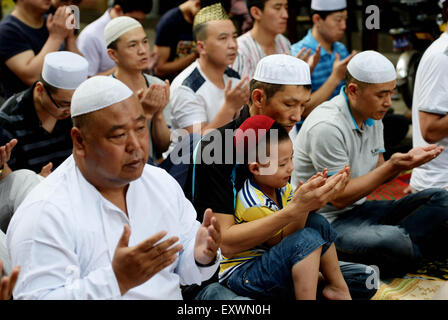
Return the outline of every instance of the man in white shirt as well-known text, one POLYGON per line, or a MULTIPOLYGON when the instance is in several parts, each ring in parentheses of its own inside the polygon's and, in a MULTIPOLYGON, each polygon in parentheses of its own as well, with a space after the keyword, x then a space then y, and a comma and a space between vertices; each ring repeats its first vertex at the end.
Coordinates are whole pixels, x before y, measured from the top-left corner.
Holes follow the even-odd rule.
MULTIPOLYGON (((448 45, 448 31, 446 31, 426 50, 419 64, 417 71, 413 100, 412 114, 413 142, 414 147, 435 143, 446 148, 448 147, 448 45)), ((445 151, 437 158, 413 170, 410 182, 411 188, 415 191, 420 191, 429 188, 444 188, 448 189, 448 153, 445 151)), ((443 13, 447 18, 448 5, 448 1, 443 1, 443 13)))
POLYGON ((102 74, 107 75, 112 74, 115 64, 113 60, 108 56, 104 36, 104 30, 107 24, 113 19, 120 16, 128 16, 142 22, 146 16, 152 9, 152 1, 126 0, 114 0, 112 7, 105 12, 102 16, 84 28, 77 39, 77 45, 79 50, 89 63, 89 76, 92 76, 96 74, 102 74))
POLYGON ((201 9, 195 17, 193 31, 199 56, 197 60, 175 78, 171 86, 172 97, 170 101, 172 106, 171 112, 173 129, 184 129, 190 133, 195 132, 203 132, 207 129, 215 129, 231 121, 244 104, 248 102, 249 92, 247 77, 241 80, 237 72, 227 66, 234 62, 237 54, 237 45, 236 41, 237 33, 235 28, 221 4, 218 3, 201 9))
POLYGON ((220 235, 219 225, 211 210, 206 210, 203 225, 196 221, 196 213, 190 202, 184 197, 182 189, 164 170, 146 164, 148 153, 148 127, 142 106, 131 90, 120 81, 112 77, 96 76, 87 80, 78 87, 72 99, 71 113, 74 123, 72 130, 73 154, 59 167, 31 192, 15 213, 8 229, 7 242, 12 264, 21 266, 22 270, 13 293, 15 299, 181 299, 180 284, 199 284, 213 275, 218 266, 220 235))

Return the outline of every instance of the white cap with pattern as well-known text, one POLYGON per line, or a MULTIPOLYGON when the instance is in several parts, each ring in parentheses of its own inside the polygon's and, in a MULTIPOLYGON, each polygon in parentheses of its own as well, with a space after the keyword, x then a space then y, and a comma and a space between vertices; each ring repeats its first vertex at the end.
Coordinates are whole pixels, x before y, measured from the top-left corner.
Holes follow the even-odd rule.
POLYGON ((113 19, 107 24, 104 30, 104 36, 106 47, 119 38, 124 34, 129 31, 136 28, 141 27, 143 28, 140 22, 133 18, 126 16, 121 16, 113 19))
POLYGON ((71 103, 71 117, 73 118, 77 116, 100 110, 114 104, 125 100, 134 94, 132 90, 119 80, 115 78, 107 76, 94 76, 83 82, 74 92, 71 103))
POLYGON ((311 85, 311 77, 309 65, 303 61, 293 56, 285 54, 272 54, 274 55, 269 55, 263 58, 258 62, 253 79, 259 81, 272 84, 293 85, 311 85))
POLYGON ((357 54, 351 59, 347 66, 347 71, 357 80, 366 83, 373 84, 384 83, 396 80, 396 71, 394 66, 390 60, 389 60, 383 55, 375 51, 369 50, 357 54))
POLYGON ((311 5, 311 9, 318 11, 334 11, 346 9, 347 5, 346 0, 312 0, 311 5))
POLYGON ((42 72, 42 79, 52 86, 60 89, 75 90, 81 83, 87 79, 88 73, 88 61, 83 57, 74 53, 66 51, 49 52, 45 57, 42 72))

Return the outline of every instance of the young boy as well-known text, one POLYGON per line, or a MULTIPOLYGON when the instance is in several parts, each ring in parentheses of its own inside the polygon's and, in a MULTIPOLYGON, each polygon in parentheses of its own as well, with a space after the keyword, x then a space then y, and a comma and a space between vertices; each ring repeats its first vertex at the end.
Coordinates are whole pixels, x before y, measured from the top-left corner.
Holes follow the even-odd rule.
MULTIPOLYGON (((252 239, 241 246, 241 252, 224 258, 220 268, 220 282, 238 294, 257 299, 262 298, 277 297, 285 292, 289 295, 294 294, 296 299, 316 299, 319 274, 319 269, 327 283, 322 292, 323 296, 328 299, 352 299, 338 264, 334 241, 336 235, 330 226, 320 215, 307 212, 266 239, 252 239)), ((235 135, 236 159, 244 158, 241 162, 247 165, 252 177, 246 180, 241 190, 238 192, 234 217, 237 224, 241 224, 266 217, 286 207, 293 197, 294 191, 289 181, 293 169, 292 158, 293 152, 292 143, 286 130, 271 118, 260 114, 249 118, 242 123, 235 135)), ((325 181, 328 173, 324 170, 313 177, 316 181, 325 181)), ((348 168, 344 168, 344 174, 348 174, 348 168)))

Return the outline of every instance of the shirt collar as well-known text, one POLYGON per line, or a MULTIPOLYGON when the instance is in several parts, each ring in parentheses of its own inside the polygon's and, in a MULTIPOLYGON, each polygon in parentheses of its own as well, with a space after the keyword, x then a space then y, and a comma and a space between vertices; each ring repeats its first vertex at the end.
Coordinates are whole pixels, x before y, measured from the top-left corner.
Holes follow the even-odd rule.
MULTIPOLYGON (((309 29, 306 38, 306 45, 313 50, 313 53, 317 48, 317 47, 319 44, 317 40, 313 37, 312 33, 312 29, 309 29)), ((327 52, 321 45, 321 57, 325 55, 332 55, 328 52, 327 52)), ((333 53, 334 55, 335 51, 334 49, 335 43, 332 44, 333 53)))
MULTIPOLYGON (((340 93, 342 94, 346 102, 347 108, 349 112, 351 118, 353 122, 355 129, 361 131, 361 130, 358 126, 351 112, 348 99, 346 95, 345 91, 346 85, 342 86, 340 93)), ((367 126, 373 126, 374 122, 374 120, 370 118, 369 118, 362 123, 367 126)))

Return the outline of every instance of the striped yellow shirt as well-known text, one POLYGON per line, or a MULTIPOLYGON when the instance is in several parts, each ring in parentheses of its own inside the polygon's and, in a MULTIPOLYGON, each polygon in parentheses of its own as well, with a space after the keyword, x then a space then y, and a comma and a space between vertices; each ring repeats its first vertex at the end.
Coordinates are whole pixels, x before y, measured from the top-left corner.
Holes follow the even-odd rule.
MULTIPOLYGON (((275 202, 263 193, 257 185, 248 178, 241 189, 238 193, 236 203, 236 207, 234 215, 235 222, 238 224, 256 220, 272 214, 286 206, 293 196, 293 189, 292 185, 288 183, 286 186, 280 189, 276 189, 278 199, 281 199, 281 208, 275 202)), ((223 257, 220 263, 219 281, 224 281, 233 271, 244 263, 256 257, 261 255, 269 249, 267 246, 260 245, 237 254, 231 258, 223 257)), ((280 229, 276 235, 280 233, 280 229)))

